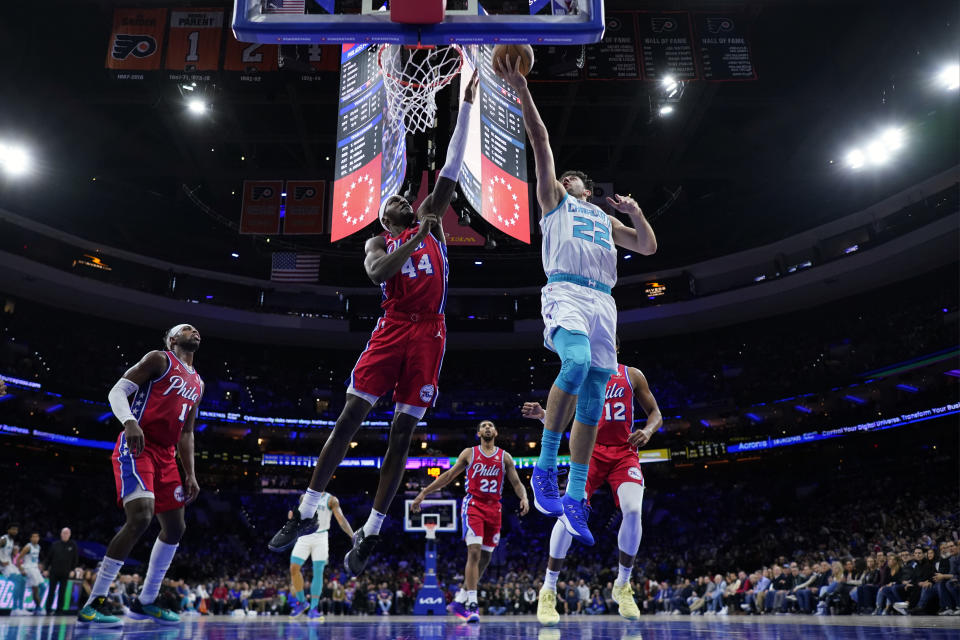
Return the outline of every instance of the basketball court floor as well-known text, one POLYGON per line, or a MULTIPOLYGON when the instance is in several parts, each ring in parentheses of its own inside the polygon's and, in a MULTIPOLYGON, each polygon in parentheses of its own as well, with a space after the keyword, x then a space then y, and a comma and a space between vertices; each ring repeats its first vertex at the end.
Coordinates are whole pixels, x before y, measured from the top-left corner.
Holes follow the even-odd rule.
POLYGON ((73 617, 60 616, 47 618, 7 618, 0 621, 0 640, 62 640, 104 638, 135 638, 139 640, 373 640, 387 639, 466 640, 688 640, 708 638, 746 640, 863 640, 876 638, 895 639, 936 640, 960 637, 960 617, 816 617, 810 616, 758 617, 734 617, 721 620, 683 617, 646 616, 636 623, 613 616, 564 618, 557 627, 543 628, 533 616, 486 617, 479 625, 468 625, 452 618, 396 617, 384 618, 376 617, 334 618, 322 623, 294 620, 284 617, 245 619, 217 616, 185 619, 179 627, 163 628, 147 622, 127 622, 123 629, 114 630, 77 628, 73 617))

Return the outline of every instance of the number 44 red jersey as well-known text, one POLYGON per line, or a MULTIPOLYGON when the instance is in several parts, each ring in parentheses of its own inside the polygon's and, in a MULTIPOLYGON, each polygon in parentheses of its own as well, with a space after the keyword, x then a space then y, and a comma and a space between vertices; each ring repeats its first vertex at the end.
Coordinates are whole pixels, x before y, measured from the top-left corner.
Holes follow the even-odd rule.
POLYGON ((606 387, 605 402, 602 415, 599 422, 596 443, 607 446, 615 446, 629 447, 628 439, 633 427, 633 404, 634 400, 633 389, 628 374, 626 365, 618 364, 617 372, 610 377, 606 387))
MULTIPOLYGON (((430 232, 421 242, 395 275, 385 281, 381 286, 383 297, 381 305, 384 310, 410 314, 443 314, 447 295, 447 283, 449 271, 446 245, 440 242, 430 232)), ((414 236, 417 232, 419 225, 403 231, 400 235, 393 237, 387 233, 383 234, 386 242, 386 253, 391 253, 414 236)))
POLYGON ((183 427, 190 412, 200 399, 203 391, 203 381, 193 368, 180 361, 172 351, 165 351, 168 365, 164 374, 149 383, 138 391, 131 406, 132 411, 145 435, 145 446, 165 449, 172 448, 177 444, 183 427))

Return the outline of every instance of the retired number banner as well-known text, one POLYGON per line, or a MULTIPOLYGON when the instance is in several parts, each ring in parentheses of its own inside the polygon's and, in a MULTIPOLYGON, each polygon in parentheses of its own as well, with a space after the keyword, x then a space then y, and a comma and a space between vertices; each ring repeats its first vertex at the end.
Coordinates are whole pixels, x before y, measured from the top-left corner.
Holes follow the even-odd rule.
POLYGON ((224 11, 220 9, 178 9, 171 9, 170 18, 170 27, 167 44, 165 67, 168 71, 167 78, 173 81, 199 81, 208 82, 213 79, 212 73, 218 69, 224 22, 224 11))
POLYGON ((244 182, 240 229, 240 234, 260 234, 267 235, 280 233, 280 219, 281 197, 283 181, 278 180, 244 182))

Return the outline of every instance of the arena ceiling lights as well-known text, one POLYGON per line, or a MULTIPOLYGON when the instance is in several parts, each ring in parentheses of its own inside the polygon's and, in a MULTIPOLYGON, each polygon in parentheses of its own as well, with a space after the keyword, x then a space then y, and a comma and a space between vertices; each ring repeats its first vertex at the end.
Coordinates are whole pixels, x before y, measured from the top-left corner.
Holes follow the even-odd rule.
POLYGON ((846 162, 849 169, 858 170, 868 165, 875 166, 887 165, 905 145, 905 135, 902 128, 890 127, 862 145, 851 149, 846 156, 846 162))
POLYGON ((3 172, 11 176, 20 176, 25 174, 29 171, 31 164, 30 155, 24 147, 12 144, 7 144, 0 142, 0 168, 2 168, 3 172))
POLYGON ((952 64, 944 68, 937 76, 938 83, 947 90, 953 91, 954 90, 960 89, 960 65, 956 64, 952 64))

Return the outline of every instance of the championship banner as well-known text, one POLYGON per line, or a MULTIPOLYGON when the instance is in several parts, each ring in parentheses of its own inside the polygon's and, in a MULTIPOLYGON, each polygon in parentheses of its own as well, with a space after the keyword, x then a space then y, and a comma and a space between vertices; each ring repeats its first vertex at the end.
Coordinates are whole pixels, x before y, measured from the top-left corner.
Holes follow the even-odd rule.
MULTIPOLYGON (((461 188, 471 206, 488 222, 498 230, 525 243, 530 243, 530 219, 525 134, 521 108, 516 93, 494 73, 491 62, 492 47, 486 46, 479 50, 477 60, 480 67, 480 82, 471 119, 464 160, 459 179, 461 188)), ((462 73, 467 78, 473 71, 469 61, 465 61, 462 73)), ((466 83, 461 81, 461 101, 466 83)))
POLYGON ((342 48, 341 61, 339 111, 331 219, 331 242, 336 241, 357 232, 378 219, 379 208, 383 200, 399 191, 406 172, 405 130, 403 123, 390 120, 387 111, 385 93, 377 59, 377 50, 369 45, 344 44, 342 48))
POLYGON ((695 14, 695 20, 703 78, 712 81, 748 81, 758 79, 752 63, 750 47, 744 33, 746 19, 738 14, 699 13, 695 14))
POLYGON ((111 71, 114 79, 126 81, 143 81, 161 67, 161 54, 167 9, 125 9, 119 8, 114 10, 113 26, 109 43, 105 66, 111 71))
POLYGON ((641 12, 638 17, 638 28, 641 45, 641 60, 643 68, 643 77, 648 80, 660 81, 669 76, 678 81, 696 80, 697 76, 690 21, 690 15, 686 12, 641 12))
POLYGON ((316 180, 314 181, 287 181, 283 230, 284 235, 321 234, 324 230, 325 181, 316 180))
POLYGON ((186 81, 209 82, 213 79, 213 73, 219 68, 220 52, 224 23, 224 13, 223 9, 199 8, 197 9, 172 9, 170 13, 170 26, 166 50, 165 67, 168 71, 167 78, 172 81, 182 82, 186 81))
POLYGON ((280 213, 283 181, 279 180, 271 181, 244 181, 240 229, 240 234, 261 234, 266 235, 280 233, 280 213))
POLYGON ((229 72, 241 83, 262 84, 266 75, 277 70, 278 66, 278 46, 258 43, 242 43, 237 41, 231 30, 228 36, 223 67, 224 71, 229 72))

